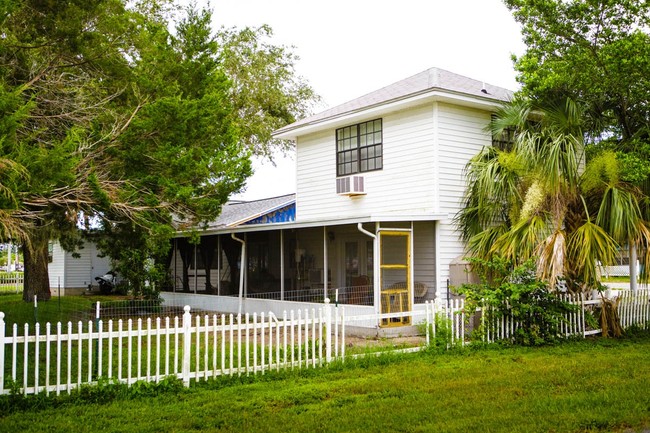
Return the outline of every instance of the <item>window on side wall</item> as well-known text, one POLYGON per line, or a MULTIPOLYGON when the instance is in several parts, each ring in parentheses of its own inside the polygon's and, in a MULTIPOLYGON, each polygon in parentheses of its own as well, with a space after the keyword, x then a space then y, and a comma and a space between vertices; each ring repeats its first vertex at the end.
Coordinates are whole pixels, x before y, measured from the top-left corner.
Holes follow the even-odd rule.
MULTIPOLYGON (((515 129, 510 127, 506 127, 500 134, 492 134, 492 146, 501 150, 505 150, 509 151, 513 146, 515 139, 515 129)), ((492 121, 496 120, 496 116, 494 113, 492 116, 492 121)))
POLYGON ((382 122, 381 118, 374 120, 340 128, 336 130, 337 159, 337 176, 344 176, 357 173, 383 169, 383 145, 382 122))

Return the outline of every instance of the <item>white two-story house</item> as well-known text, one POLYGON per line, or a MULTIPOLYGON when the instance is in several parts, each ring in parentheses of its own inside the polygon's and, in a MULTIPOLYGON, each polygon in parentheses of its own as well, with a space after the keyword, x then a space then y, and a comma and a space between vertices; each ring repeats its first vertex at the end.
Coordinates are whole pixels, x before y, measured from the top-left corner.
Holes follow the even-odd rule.
POLYGON ((169 289, 178 297, 190 296, 209 307, 224 311, 263 311, 288 309, 287 302, 298 302, 302 305, 320 302, 326 297, 358 312, 380 312, 409 311, 425 301, 447 298, 450 263, 463 255, 464 248, 452 220, 461 206, 465 187, 463 172, 468 160, 493 141, 486 128, 495 110, 513 96, 510 91, 440 69, 432 68, 368 94, 276 130, 275 137, 294 141, 296 145, 296 194, 252 202, 227 204, 217 221, 201 232, 201 243, 195 246, 183 237, 177 238, 170 263, 174 282, 169 289))

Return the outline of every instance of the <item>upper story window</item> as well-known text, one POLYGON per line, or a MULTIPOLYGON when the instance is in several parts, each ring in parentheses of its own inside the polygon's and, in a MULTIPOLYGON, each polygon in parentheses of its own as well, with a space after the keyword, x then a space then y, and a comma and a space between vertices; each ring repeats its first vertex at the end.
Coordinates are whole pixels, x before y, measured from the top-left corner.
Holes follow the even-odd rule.
MULTIPOLYGON (((515 140, 515 128, 506 127, 500 134, 493 134, 492 139, 492 145, 497 148, 503 150, 511 150, 515 140)), ((492 114, 492 120, 496 119, 496 115, 492 114)))
POLYGON ((336 129, 337 161, 337 176, 343 176, 352 174, 382 169, 383 165, 382 132, 382 119, 377 119, 371 121, 336 129))

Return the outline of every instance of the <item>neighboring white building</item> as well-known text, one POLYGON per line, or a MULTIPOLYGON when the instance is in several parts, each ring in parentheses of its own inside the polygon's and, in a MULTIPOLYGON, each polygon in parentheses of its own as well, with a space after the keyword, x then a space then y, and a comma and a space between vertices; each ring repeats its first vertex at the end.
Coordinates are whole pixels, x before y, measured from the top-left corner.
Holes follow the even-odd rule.
POLYGON ((461 207, 465 187, 463 173, 466 163, 493 139, 486 130, 494 111, 513 96, 510 91, 436 68, 432 68, 366 95, 279 129, 274 134, 276 138, 293 140, 296 144, 296 194, 248 203, 229 203, 217 221, 201 233, 201 245, 194 247, 181 236, 175 241, 175 252, 170 263, 175 282, 170 289, 180 298, 224 311, 242 308, 247 311, 280 311, 287 308, 286 301, 299 301, 304 305, 337 297, 354 312, 385 312, 415 308, 426 300, 447 298, 450 264, 465 251, 452 220, 461 207), (233 296, 239 296, 243 302, 234 302, 233 296))
POLYGON ((90 242, 86 242, 83 247, 74 254, 70 252, 65 251, 57 241, 50 244, 50 254, 51 260, 48 266, 50 289, 53 296, 62 295, 80 294, 87 290, 90 285, 96 286, 95 277, 106 274, 111 268, 110 259, 107 257, 101 257, 94 243, 90 242))

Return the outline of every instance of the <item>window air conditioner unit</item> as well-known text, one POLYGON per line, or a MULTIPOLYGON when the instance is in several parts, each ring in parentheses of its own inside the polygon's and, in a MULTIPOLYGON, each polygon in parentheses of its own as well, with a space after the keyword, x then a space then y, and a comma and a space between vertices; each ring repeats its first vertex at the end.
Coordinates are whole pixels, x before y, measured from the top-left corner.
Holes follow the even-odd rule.
POLYGON ((342 195, 348 196, 365 195, 366 193, 364 187, 364 180, 363 176, 354 175, 356 176, 350 176, 338 178, 336 180, 336 188, 337 194, 342 195))

